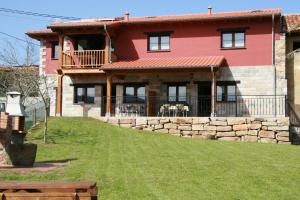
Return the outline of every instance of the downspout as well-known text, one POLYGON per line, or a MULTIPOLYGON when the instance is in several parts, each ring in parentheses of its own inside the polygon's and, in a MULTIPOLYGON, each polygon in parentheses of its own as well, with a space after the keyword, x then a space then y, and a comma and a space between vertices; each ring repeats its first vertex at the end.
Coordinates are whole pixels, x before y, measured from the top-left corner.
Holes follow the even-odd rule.
POLYGON ((277 114, 277 90, 276 92, 277 86, 276 70, 275 59, 275 16, 276 15, 272 14, 272 63, 273 71, 273 75, 274 81, 273 79, 274 85, 273 83, 274 87, 274 91, 275 105, 275 112, 274 114, 276 118, 277 114))
POLYGON ((216 85, 215 85, 216 83, 214 69, 215 66, 212 65, 210 66, 212 79, 211 92, 211 117, 216 117, 216 111, 215 113, 216 109, 216 85))
POLYGON ((105 23, 104 25, 104 29, 106 34, 109 39, 109 63, 112 63, 111 56, 111 38, 107 30, 107 27, 105 23))

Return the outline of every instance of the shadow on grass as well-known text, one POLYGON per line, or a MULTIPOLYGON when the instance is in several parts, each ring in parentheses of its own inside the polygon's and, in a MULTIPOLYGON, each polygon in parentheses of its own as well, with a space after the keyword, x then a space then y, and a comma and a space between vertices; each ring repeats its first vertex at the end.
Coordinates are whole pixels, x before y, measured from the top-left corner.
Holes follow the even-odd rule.
POLYGON ((67 159, 55 160, 51 160, 39 161, 35 163, 66 163, 72 161, 79 160, 76 158, 71 158, 67 159))

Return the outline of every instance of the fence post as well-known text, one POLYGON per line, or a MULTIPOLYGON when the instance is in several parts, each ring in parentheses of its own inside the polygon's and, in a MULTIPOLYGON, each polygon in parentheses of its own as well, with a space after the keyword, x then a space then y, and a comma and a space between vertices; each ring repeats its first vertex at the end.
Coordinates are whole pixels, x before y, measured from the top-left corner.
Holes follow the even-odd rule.
POLYGON ((36 108, 34 108, 33 111, 33 125, 37 124, 36 123, 36 108))

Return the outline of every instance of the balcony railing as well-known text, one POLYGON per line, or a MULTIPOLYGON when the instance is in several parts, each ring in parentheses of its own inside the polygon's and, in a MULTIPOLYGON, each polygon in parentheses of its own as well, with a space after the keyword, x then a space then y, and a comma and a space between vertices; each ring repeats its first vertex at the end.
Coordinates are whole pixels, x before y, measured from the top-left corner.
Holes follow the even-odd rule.
MULTIPOLYGON (((166 117, 183 116, 211 116, 211 96, 187 96, 177 98, 183 100, 179 102, 172 101, 173 97, 152 96, 145 96, 141 97, 131 96, 129 97, 115 96, 110 97, 112 115, 118 116, 162 116, 166 117)), ((216 117, 262 117, 287 116, 287 100, 286 96, 259 95, 253 96, 232 96, 228 99, 231 101, 216 101, 216 117)), ((107 100, 105 95, 102 99, 102 113, 104 116, 107 100)))
POLYGON ((63 52, 62 57, 62 67, 65 68, 92 68, 99 67, 105 63, 105 50, 86 50, 82 51, 71 51, 63 52))

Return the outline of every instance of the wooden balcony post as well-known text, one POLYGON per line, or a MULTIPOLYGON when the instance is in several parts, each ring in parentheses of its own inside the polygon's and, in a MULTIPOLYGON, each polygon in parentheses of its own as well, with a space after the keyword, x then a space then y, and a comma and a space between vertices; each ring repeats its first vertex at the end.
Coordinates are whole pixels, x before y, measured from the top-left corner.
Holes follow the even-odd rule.
POLYGON ((62 69, 63 63, 63 51, 64 35, 61 35, 60 33, 59 38, 59 52, 58 67, 60 69, 62 69))
POLYGON ((104 56, 105 58, 104 63, 109 63, 110 61, 110 56, 109 58, 110 52, 109 54, 110 48, 110 40, 108 36, 106 36, 105 39, 105 49, 104 56))
POLYGON ((63 75, 59 74, 58 77, 57 93, 56 96, 56 116, 62 116, 62 89, 63 79, 63 75))
POLYGON ((112 79, 112 75, 108 73, 106 76, 107 88, 106 103, 106 116, 110 117, 111 115, 111 89, 112 79))
POLYGON ((211 84, 211 117, 215 117, 216 115, 216 89, 217 91, 216 84, 216 74, 215 74, 213 66, 211 66, 211 75, 212 79, 211 84))

